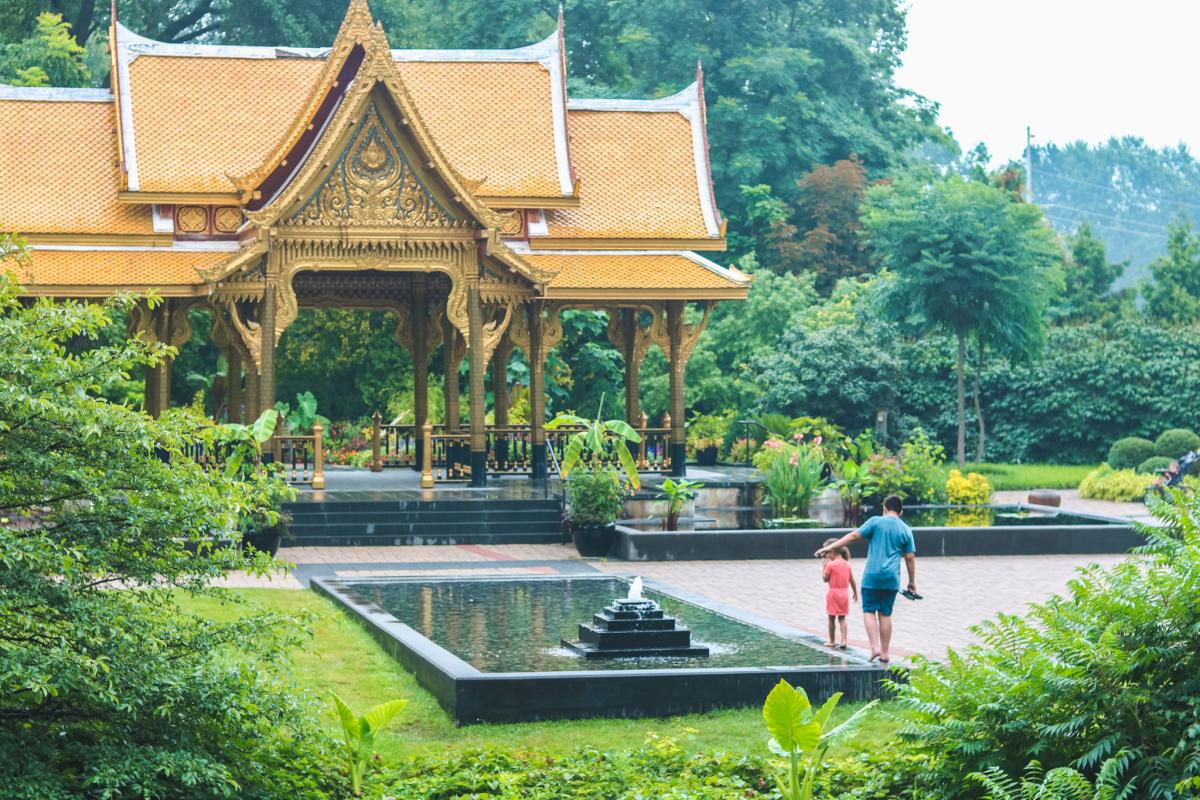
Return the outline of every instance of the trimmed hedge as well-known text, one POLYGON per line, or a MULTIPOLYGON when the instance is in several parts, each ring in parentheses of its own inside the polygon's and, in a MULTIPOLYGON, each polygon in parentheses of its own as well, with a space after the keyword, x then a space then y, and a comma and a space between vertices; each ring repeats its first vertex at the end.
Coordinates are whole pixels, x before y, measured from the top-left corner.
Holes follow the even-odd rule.
POLYGON ((1081 483, 1079 489, 1081 498, 1126 502, 1138 502, 1143 501, 1146 493, 1153 480, 1153 476, 1136 474, 1132 469, 1114 470, 1109 464, 1104 464, 1099 468, 1088 474, 1081 483))
POLYGON ((1154 455, 1174 460, 1179 458, 1187 452, 1200 448, 1200 436, 1190 429, 1177 428, 1164 431, 1157 439, 1154 444, 1154 455))
POLYGON ((1155 443, 1147 439, 1139 437, 1125 437, 1118 440, 1112 444, 1108 454, 1107 462, 1112 468, 1117 470, 1134 469, 1147 459, 1157 455, 1155 451, 1155 443))
POLYGON ((1161 456, 1154 456, 1145 460, 1137 467, 1136 472, 1139 474, 1155 475, 1158 471, 1168 468, 1174 459, 1161 456))

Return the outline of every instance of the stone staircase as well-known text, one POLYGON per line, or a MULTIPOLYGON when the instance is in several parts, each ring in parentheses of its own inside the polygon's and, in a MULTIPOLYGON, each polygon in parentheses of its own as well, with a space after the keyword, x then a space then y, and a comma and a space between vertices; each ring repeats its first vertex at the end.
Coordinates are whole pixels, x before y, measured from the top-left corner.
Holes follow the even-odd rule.
POLYGON ((398 545, 555 543, 561 541, 560 524, 561 505, 558 498, 510 498, 483 497, 476 499, 419 499, 309 500, 286 504, 285 509, 292 517, 290 537, 283 542, 285 547, 308 546, 393 546, 398 545))

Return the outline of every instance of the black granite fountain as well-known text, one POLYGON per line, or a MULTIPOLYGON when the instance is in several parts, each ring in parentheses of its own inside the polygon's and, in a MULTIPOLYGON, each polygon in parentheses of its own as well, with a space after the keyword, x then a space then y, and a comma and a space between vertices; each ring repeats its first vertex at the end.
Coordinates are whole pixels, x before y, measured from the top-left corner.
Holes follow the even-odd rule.
POLYGON ((658 603, 642 596, 642 582, 639 576, 631 584, 627 597, 614 599, 610 605, 594 616, 592 623, 579 623, 579 641, 562 640, 563 645, 588 660, 645 657, 705 657, 709 655, 709 648, 691 644, 691 630, 678 624, 674 617, 665 616, 658 603))

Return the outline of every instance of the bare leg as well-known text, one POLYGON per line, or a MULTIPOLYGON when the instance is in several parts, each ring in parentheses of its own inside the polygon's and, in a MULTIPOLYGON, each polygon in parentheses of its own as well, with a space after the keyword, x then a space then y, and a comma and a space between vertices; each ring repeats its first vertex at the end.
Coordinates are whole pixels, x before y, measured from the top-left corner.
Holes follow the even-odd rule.
POLYGON ((872 658, 880 657, 881 654, 879 636, 879 619, 876 612, 868 612, 864 614, 864 623, 870 646, 871 654, 872 658))
POLYGON ((843 648, 848 645, 848 618, 845 616, 840 616, 838 619, 840 625, 841 643, 843 648))
POLYGON ((886 661, 890 659, 889 650, 893 627, 891 617, 880 614, 879 619, 879 628, 881 660, 886 661))
POLYGON ((828 638, 825 644, 830 647, 834 646, 836 642, 835 637, 835 631, 836 617, 833 615, 828 615, 828 638))

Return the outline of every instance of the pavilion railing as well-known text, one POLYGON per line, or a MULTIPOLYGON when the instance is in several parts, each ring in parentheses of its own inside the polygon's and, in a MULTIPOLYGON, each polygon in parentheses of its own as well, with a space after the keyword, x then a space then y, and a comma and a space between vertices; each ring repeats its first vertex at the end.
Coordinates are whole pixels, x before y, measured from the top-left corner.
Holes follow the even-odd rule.
MULTIPOLYGON (((466 480, 471 476, 469 434, 465 431, 447 432, 444 425, 428 425, 425 434, 429 455, 428 464, 418 464, 418 432, 414 425, 380 425, 377 413, 372 432, 372 469, 377 472, 385 466, 416 466, 432 480, 447 481, 466 480)), ((488 426, 485 431, 488 474, 531 474, 533 458, 533 442, 531 426, 518 424, 502 427, 488 426)), ((668 416, 661 427, 649 427, 644 414, 642 424, 635 428, 642 439, 633 449, 639 472, 668 472, 671 468, 669 443, 670 423, 668 416)), ((546 432, 547 449, 556 462, 561 464, 567 443, 571 436, 582 430, 582 426, 565 426, 546 432)), ((609 455, 602 463, 619 469, 615 460, 609 455)))
MULTIPOLYGON (((296 435, 285 432, 281 420, 274 435, 263 448, 262 461, 280 465, 284 479, 289 483, 310 486, 315 489, 325 488, 323 426, 316 422, 310 435, 296 435)), ((198 441, 184 447, 186 455, 206 468, 222 469, 227 461, 234 445, 227 442, 214 443, 198 441)))
POLYGON ((325 488, 323 437, 323 426, 318 422, 313 425, 313 432, 309 435, 297 435, 283 432, 281 424, 272 440, 275 462, 282 467, 285 479, 288 483, 309 485, 314 489, 321 489, 325 488))

